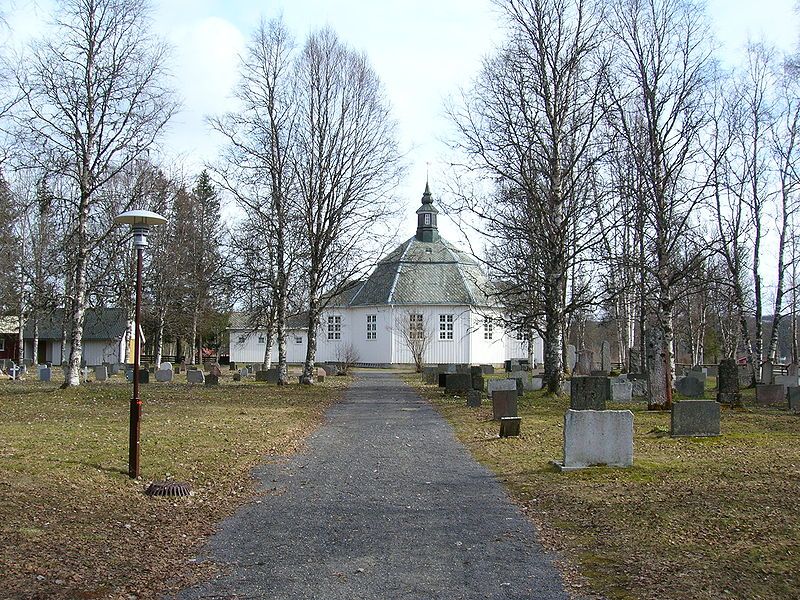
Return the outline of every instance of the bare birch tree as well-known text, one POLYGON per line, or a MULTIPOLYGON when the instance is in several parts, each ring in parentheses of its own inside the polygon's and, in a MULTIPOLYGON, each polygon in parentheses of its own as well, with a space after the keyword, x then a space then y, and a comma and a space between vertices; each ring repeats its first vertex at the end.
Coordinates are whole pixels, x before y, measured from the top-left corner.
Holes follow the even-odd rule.
POLYGON ((467 155, 468 167, 488 181, 496 182, 494 193, 485 201, 476 195, 465 195, 462 208, 469 210, 499 239, 492 252, 503 260, 492 260, 492 264, 503 266, 496 277, 504 281, 503 300, 518 317, 512 328, 527 331, 535 327, 544 339, 544 366, 547 389, 552 393, 558 392, 563 373, 564 334, 567 317, 587 297, 583 292, 589 280, 575 280, 582 289, 569 289, 569 275, 575 265, 588 258, 587 250, 598 241, 591 180, 600 149, 595 134, 603 116, 603 73, 606 63, 602 54, 602 4, 585 0, 513 0, 498 3, 509 29, 509 40, 493 57, 487 58, 479 76, 459 106, 448 109, 457 131, 455 146, 467 155))
POLYGON ((71 313, 69 321, 70 355, 65 371, 65 387, 78 385, 83 346, 83 328, 87 297, 87 264, 99 240, 89 234, 89 224, 94 215, 98 193, 118 171, 143 155, 153 144, 176 109, 176 103, 165 81, 166 47, 151 34, 149 5, 141 0, 62 0, 56 8, 56 19, 48 36, 33 45, 17 76, 25 110, 17 113, 17 122, 30 140, 30 154, 24 158, 37 164, 44 160, 72 182, 75 192, 71 205, 75 228, 72 238, 70 273, 71 313))
POLYGON ((302 376, 303 383, 313 383, 319 318, 328 301, 376 261, 386 244, 379 227, 395 211, 389 202, 389 195, 397 183, 401 169, 394 122, 380 80, 363 53, 359 53, 343 44, 331 29, 323 29, 310 35, 299 56, 296 70, 298 118, 293 166, 298 188, 299 210, 302 227, 308 297, 308 346, 302 376))

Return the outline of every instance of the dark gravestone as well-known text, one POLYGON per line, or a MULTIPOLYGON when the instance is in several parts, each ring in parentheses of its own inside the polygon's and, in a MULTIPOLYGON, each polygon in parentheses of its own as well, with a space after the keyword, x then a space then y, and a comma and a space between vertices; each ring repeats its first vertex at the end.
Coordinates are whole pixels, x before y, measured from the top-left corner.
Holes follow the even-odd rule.
POLYGON ((480 365, 481 370, 484 375, 494 374, 495 373, 495 369, 493 365, 489 364, 483 364, 485 365, 480 365))
POLYGON ((720 404, 711 400, 683 400, 673 404, 671 411, 671 424, 670 433, 672 437, 685 436, 692 436, 696 437, 715 436, 720 434, 720 404))
POLYGON ((589 349, 584 349, 579 350, 576 367, 574 373, 577 375, 589 376, 593 368, 593 352, 589 349))
POLYGON ((482 392, 484 389, 484 380, 483 376, 479 374, 480 375, 471 375, 471 385, 473 390, 477 390, 482 392))
POLYGON ((267 371, 260 370, 255 372, 255 378, 257 382, 268 382, 268 371, 267 371))
POLYGON ((458 373, 452 374, 446 374, 446 394, 465 394, 472 389, 472 377, 467 373, 458 373))
POLYGON ((505 360, 504 363, 504 368, 505 372, 511 372, 511 360, 505 360))
POLYGON ((427 367, 423 367, 422 374, 422 378, 424 383, 433 385, 438 383, 438 368, 426 366, 427 367))
POLYGON ((150 373, 148 370, 140 369, 139 372, 139 383, 142 384, 148 384, 150 379, 150 373))
POLYGON ((480 366, 471 366, 470 369, 470 375, 474 377, 476 376, 480 376, 484 373, 483 372, 480 366))
POLYGON ((205 384, 207 387, 214 386, 219 386, 219 376, 213 373, 208 373, 205 377, 205 384))
POLYGON ((570 395, 570 408, 573 410, 606 410, 606 404, 611 398, 611 386, 609 377, 595 376, 585 376, 571 378, 570 395))
POLYGON ((237 369, 236 363, 234 362, 230 362, 229 365, 229 370, 232 371, 236 371, 237 369))
POLYGON ((756 386, 755 404, 761 406, 786 405, 786 401, 787 389, 785 385, 779 384, 764 384, 756 386))
POLYGON ((642 371, 641 358, 641 354, 639 349, 635 348, 628 348, 628 364, 629 372, 634 373, 639 373, 642 371))
MULTIPOLYGON (((272 384, 278 384, 280 375, 280 372, 278 368, 273 368, 266 371, 266 382, 272 384)), ((322 372, 325 373, 324 369, 322 372)))
POLYGON ((704 381, 692 375, 690 375, 676 379, 676 390, 684 396, 692 398, 703 398, 705 391, 704 381))
POLYGON ((502 438, 509 437, 517 437, 520 435, 521 419, 522 418, 518 417, 502 417, 501 419, 499 436, 502 438))
POLYGON ((439 371, 438 378, 438 387, 442 388, 446 387, 446 382, 448 373, 440 372, 439 371))
POLYGON ((465 374, 469 375, 471 373, 470 366, 466 364, 459 364, 455 366, 456 368, 455 373, 460 374, 465 374))
POLYGON ((220 367, 216 362, 209 367, 209 373, 217 377, 218 378, 222 375, 220 367))
POLYGON ((774 384, 774 365, 771 361, 767 360, 762 364, 761 371, 761 382, 764 384, 774 384))
POLYGON ((456 365, 451 363, 441 363, 437 365, 440 373, 456 373, 457 371, 456 365))
POLYGON ((789 387, 788 390, 788 395, 789 405, 790 411, 796 414, 800 414, 800 387, 789 387))
POLYGON ((242 378, 240 373, 239 372, 235 372, 232 378, 234 382, 240 382, 242 378))
POLYGON ((524 383, 523 379, 519 377, 516 377, 512 379, 514 379, 516 383, 517 392, 518 396, 522 396, 524 393, 524 383))
POLYGON ((336 375, 338 370, 334 365, 328 364, 323 364, 318 366, 320 367, 318 368, 322 368, 325 372, 327 376, 334 376, 336 375))
POLYGON ((517 393, 512 390, 496 390, 492 396, 493 420, 499 420, 503 417, 514 417, 518 416, 517 409, 517 393))
POLYGON ((466 402, 466 406, 472 408, 476 408, 481 406, 482 396, 482 392, 475 390, 469 390, 467 393, 466 402))
POLYGON ((719 403, 726 404, 733 406, 741 406, 741 396, 739 392, 739 367, 734 359, 725 359, 720 362, 718 372, 718 387, 717 400, 719 403))

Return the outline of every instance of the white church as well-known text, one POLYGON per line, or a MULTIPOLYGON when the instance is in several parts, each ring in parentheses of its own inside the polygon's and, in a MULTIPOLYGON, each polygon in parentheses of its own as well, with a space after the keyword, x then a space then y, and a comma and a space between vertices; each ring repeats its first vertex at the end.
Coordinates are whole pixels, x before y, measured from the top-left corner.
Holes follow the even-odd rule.
MULTIPOLYGON (((493 288, 474 259, 442 238, 437 227, 438 210, 434 206, 427 183, 421 205, 417 212, 417 233, 382 259, 368 278, 353 285, 345 292, 331 301, 321 317, 317 334, 317 362, 339 362, 346 351, 357 355, 357 364, 372 365, 414 364, 411 340, 424 336, 424 363, 500 364, 508 358, 529 358, 529 343, 521 333, 504 330, 499 317, 501 312, 493 299, 493 288)), ((254 363, 263 361, 267 334, 263 331, 249 331, 240 323, 232 322, 230 329, 230 361, 238 363, 254 363)), ((287 335, 287 358, 289 363, 302 363, 305 358, 308 332, 297 323, 291 323, 287 335)), ((533 338, 532 356, 539 364, 542 360, 542 340, 533 338)), ((277 343, 272 358, 277 357, 277 343)))

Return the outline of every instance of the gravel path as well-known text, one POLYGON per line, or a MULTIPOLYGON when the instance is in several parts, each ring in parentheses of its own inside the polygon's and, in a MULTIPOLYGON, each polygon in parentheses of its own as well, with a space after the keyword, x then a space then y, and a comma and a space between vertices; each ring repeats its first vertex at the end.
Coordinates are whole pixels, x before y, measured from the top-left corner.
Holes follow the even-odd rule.
POLYGON ((328 411, 326 423, 310 438, 306 453, 262 467, 255 473, 270 493, 224 522, 210 541, 204 558, 222 564, 221 577, 181 593, 178 598, 339 599, 432 599, 517 598, 536 599, 567 598, 557 572, 536 542, 532 525, 510 501, 493 475, 471 458, 442 418, 409 387, 390 374, 365 372, 341 402, 328 411))

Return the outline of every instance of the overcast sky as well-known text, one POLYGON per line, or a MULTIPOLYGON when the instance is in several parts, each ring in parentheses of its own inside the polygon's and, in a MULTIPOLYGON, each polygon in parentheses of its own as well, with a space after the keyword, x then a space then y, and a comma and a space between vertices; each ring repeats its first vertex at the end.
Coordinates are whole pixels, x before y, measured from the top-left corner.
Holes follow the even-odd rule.
MULTIPOLYGON (((407 207, 408 217, 403 224, 403 234, 413 234, 416 209, 425 183, 426 163, 430 163, 431 187, 436 196, 438 177, 449 156, 441 140, 449 127, 443 116, 443 100, 468 84, 479 68, 480 60, 502 37, 490 0, 209 0, 156 0, 156 27, 174 48, 173 67, 175 83, 185 107, 172 123, 163 144, 165 157, 181 159, 191 171, 214 159, 218 140, 208 130, 203 117, 225 111, 236 76, 237 57, 261 15, 270 18, 281 14, 299 41, 311 30, 329 24, 349 45, 366 52, 385 85, 399 125, 402 146, 411 166, 399 194, 407 207)), ((747 38, 763 38, 786 51, 793 49, 800 34, 793 0, 709 0, 707 7, 714 34, 722 48, 719 55, 726 62, 735 63, 747 38)), ((49 18, 52 3, 48 0, 6 0, 6 17, 13 36, 12 43, 18 45, 41 30, 41 24, 49 18)), ((444 223, 444 233, 457 243, 458 231, 444 223)))

